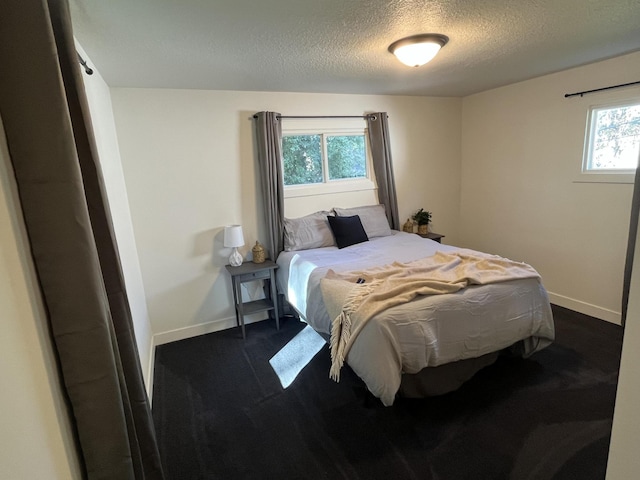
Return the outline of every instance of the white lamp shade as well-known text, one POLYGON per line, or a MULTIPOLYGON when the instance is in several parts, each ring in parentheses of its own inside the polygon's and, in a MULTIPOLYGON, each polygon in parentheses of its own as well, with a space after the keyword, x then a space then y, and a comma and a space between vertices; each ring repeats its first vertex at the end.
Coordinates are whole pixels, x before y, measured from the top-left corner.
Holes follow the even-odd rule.
POLYGON ((224 247, 240 247, 244 245, 244 241, 242 227, 241 225, 231 225, 225 227, 224 232, 224 247))
POLYGON ((448 42, 448 37, 438 34, 422 34, 402 39, 395 42, 389 46, 389 51, 395 55, 404 65, 415 67, 423 65, 432 60, 443 46, 448 42))

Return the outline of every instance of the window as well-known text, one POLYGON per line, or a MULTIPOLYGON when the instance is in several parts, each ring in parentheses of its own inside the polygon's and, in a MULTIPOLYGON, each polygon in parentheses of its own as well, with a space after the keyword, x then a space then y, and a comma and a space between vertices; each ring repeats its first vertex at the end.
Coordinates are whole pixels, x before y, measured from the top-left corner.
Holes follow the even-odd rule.
POLYGON ((321 153, 322 149, 321 135, 289 135, 283 136, 282 143, 283 167, 284 186, 321 183, 324 181, 323 162, 321 153))
POLYGON ((318 125, 284 129, 282 136, 282 167, 285 189, 285 198, 333 193, 376 189, 372 179, 369 148, 366 128, 362 126, 318 125))
POLYGON ((284 182, 285 186, 289 186, 315 184, 352 179, 363 179, 368 177, 367 158, 364 133, 330 133, 325 132, 314 134, 291 134, 283 135, 282 149, 284 182))
POLYGON ((640 152, 640 101, 612 106, 591 107, 588 116, 587 131, 582 173, 609 174, 614 173, 627 174, 632 173, 636 168, 640 152))

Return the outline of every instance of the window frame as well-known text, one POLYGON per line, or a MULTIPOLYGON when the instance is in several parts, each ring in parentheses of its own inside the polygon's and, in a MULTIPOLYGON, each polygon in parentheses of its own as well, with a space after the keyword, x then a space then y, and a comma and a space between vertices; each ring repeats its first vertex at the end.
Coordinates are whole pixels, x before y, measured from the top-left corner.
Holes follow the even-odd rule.
POLYGON ((322 183, 316 183, 292 185, 284 185, 284 198, 290 198, 338 193, 375 190, 376 186, 373 180, 373 167, 370 149, 368 129, 364 126, 316 126, 283 128, 281 137, 301 135, 320 135, 321 139, 322 171, 323 179, 322 183), (326 136, 364 136, 365 162, 366 177, 335 179, 329 179, 329 161, 327 153, 326 136))
POLYGON ((640 97, 636 96, 632 96, 621 99, 590 105, 587 107, 586 122, 580 172, 578 183, 617 183, 634 184, 636 169, 590 169, 591 160, 594 144, 595 123, 596 115, 599 110, 613 109, 631 106, 640 106, 640 97))

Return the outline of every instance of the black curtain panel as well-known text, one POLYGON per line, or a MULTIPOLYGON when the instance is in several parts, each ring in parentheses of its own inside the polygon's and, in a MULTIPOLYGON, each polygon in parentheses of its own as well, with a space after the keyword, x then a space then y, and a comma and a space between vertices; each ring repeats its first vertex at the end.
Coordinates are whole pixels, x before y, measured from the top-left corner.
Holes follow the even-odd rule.
POLYGON ((628 306, 631 278, 634 260, 634 253, 637 239, 637 235, 640 213, 640 157, 638 163, 638 168, 636 168, 635 181, 632 199, 629 232, 627 249, 625 262, 624 275, 621 316, 621 323, 623 327, 625 326, 628 306))
POLYGON ((282 132, 279 113, 266 111, 255 114, 255 128, 258 160, 259 168, 258 173, 261 179, 262 191, 265 219, 268 232, 269 243, 268 247, 271 254, 271 258, 275 261, 284 248, 284 184, 281 158, 282 154, 282 132))
POLYGON ((88 479, 162 479, 163 475, 134 335, 132 320, 89 116, 80 68, 75 50, 67 0, 3 0, 0 5, 0 111, 33 259, 48 317, 51 334, 78 441, 79 454, 88 479))
POLYGON ((388 116, 386 112, 378 112, 367 116, 367 120, 373 165, 375 174, 378 191, 378 201, 385 206, 386 214, 392 229, 400 230, 400 221, 398 212, 397 197, 393 170, 388 121, 388 116))

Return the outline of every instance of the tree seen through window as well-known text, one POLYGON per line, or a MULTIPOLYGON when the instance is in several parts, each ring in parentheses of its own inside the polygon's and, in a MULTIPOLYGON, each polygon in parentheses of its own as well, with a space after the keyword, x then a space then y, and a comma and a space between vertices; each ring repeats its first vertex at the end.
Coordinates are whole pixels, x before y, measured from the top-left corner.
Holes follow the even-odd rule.
POLYGON ((640 104, 609 108, 598 108, 592 110, 591 123, 591 130, 592 134, 590 140, 588 170, 632 170, 636 168, 640 151, 640 104))
POLYGON ((349 135, 309 134, 311 135, 284 135, 282 141, 282 149, 284 184, 289 186, 294 185, 314 184, 337 180, 367 178, 366 161, 365 136, 361 134, 349 135))

